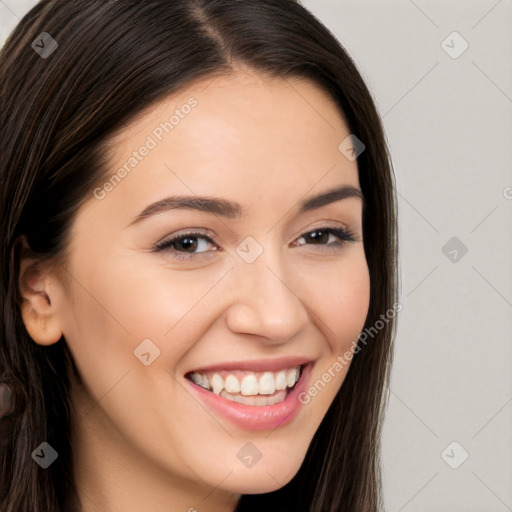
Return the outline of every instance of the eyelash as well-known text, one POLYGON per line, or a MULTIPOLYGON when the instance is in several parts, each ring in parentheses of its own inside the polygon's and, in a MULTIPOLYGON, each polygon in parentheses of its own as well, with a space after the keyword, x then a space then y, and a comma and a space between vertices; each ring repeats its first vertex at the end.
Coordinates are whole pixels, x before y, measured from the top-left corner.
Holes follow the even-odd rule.
MULTIPOLYGON (((186 238, 203 238, 209 243, 216 245, 215 237, 208 236, 203 232, 199 231, 189 230, 176 236, 171 239, 165 240, 156 244, 153 249, 154 252, 165 252, 174 253, 172 257, 179 260, 190 260, 201 256, 205 252, 197 253, 189 253, 182 251, 171 250, 171 248, 176 242, 186 238)), ((327 249, 338 250, 342 248, 346 242, 355 242, 356 239, 350 230, 333 226, 322 226, 313 229, 302 234, 299 238, 303 237, 319 231, 337 236, 341 241, 329 244, 302 244, 305 245, 316 245, 323 246, 327 249)))

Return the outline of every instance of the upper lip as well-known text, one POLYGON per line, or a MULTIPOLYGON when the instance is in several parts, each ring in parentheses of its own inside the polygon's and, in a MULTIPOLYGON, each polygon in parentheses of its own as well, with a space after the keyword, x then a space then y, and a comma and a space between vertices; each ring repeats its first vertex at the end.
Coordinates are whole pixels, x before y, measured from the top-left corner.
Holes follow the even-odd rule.
POLYGON ((233 361, 216 363, 195 368, 195 369, 186 373, 197 372, 205 372, 229 370, 239 370, 260 372, 267 371, 277 371, 307 364, 313 361, 313 359, 307 357, 293 356, 288 356, 286 357, 267 359, 261 359, 238 361, 233 361))

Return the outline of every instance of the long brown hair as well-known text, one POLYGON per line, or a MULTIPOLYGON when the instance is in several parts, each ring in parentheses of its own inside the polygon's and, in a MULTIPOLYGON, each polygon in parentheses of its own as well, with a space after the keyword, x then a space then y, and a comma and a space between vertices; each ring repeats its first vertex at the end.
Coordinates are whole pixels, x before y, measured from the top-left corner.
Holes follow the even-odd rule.
MULTIPOLYGON (((315 16, 294 0, 42 0, 23 18, 11 34, 0 53, 0 95, 2 118, 2 158, 0 164, 0 220, 1 238, 0 300, 2 315, 0 334, 0 380, 11 385, 17 403, 14 412, 0 421, 1 474, 0 479, 0 509, 6 512, 68 512, 76 501, 71 450, 72 406, 69 397, 71 371, 79 378, 64 338, 52 346, 41 346, 32 341, 23 324, 19 307, 17 238, 24 233, 31 248, 40 258, 58 259, 66 250, 75 213, 106 174, 104 145, 107 138, 146 107, 200 78, 228 73, 237 62, 271 77, 309 79, 331 95, 352 133, 366 145, 357 160, 360 184, 365 200, 363 215, 364 248, 370 273, 370 306, 364 329, 372 327, 397 303, 397 268, 396 201, 392 168, 380 118, 364 81, 345 49, 315 16), (58 452, 58 459, 46 470, 33 462, 31 453, 45 440, 58 452), (31 44, 43 33, 49 34, 58 44, 50 55, 41 55, 31 44)), ((342 386, 315 435, 299 472, 287 485, 272 493, 242 496, 236 511, 376 512, 382 510, 380 436, 389 380, 395 324, 390 317, 367 344, 361 342, 342 386)))

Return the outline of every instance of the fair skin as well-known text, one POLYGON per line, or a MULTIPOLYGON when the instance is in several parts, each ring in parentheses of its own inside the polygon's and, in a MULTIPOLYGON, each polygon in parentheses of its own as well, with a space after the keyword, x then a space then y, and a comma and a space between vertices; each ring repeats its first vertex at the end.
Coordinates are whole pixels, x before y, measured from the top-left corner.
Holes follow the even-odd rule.
POLYGON ((344 380, 348 365, 307 405, 303 405, 292 422, 272 430, 248 431, 211 411, 191 395, 184 374, 205 364, 303 355, 314 361, 310 382, 315 382, 351 344, 362 330, 368 310, 370 286, 362 239, 362 201, 355 196, 340 200, 298 214, 299 202, 336 187, 349 186, 359 189, 357 163, 346 158, 337 147, 350 134, 333 101, 320 89, 307 81, 269 79, 246 69, 229 75, 201 81, 151 107, 126 126, 113 138, 107 179, 119 169, 157 127, 192 96, 199 103, 101 200, 91 195, 79 211, 72 227, 69 261, 53 269, 27 257, 21 263, 22 313, 27 330, 35 342, 47 346, 65 337, 86 387, 72 386, 72 400, 79 419, 73 439, 77 488, 85 512, 195 511, 232 512, 241 494, 270 492, 284 486, 298 471, 312 438, 344 380), (237 219, 191 209, 167 210, 129 225, 146 206, 171 195, 208 196, 239 202, 245 214, 237 219), (190 227, 215 237, 215 246, 199 236, 193 259, 180 260, 173 256, 186 251, 179 244, 160 252, 152 251, 154 245, 190 227), (333 234, 316 243, 303 235, 325 226, 348 227, 356 241, 343 243, 333 234), (135 348, 148 338, 160 349, 160 356, 146 367, 134 355, 135 348), (264 250, 253 263, 247 263, 235 250, 250 235, 264 250), (238 451, 250 440, 263 455, 250 469, 237 458, 238 451))

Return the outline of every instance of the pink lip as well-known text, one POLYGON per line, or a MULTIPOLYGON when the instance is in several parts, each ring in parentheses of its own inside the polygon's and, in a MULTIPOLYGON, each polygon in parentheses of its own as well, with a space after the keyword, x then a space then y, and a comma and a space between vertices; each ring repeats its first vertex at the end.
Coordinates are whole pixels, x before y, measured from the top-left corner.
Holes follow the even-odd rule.
POLYGON ((311 362, 311 358, 289 356, 275 359, 260 359, 249 361, 233 361, 213 364, 196 368, 191 371, 204 372, 231 370, 241 370, 258 372, 269 371, 278 371, 284 369, 305 365, 311 362))
POLYGON ((205 403, 209 410, 228 419, 243 429, 252 431, 275 429, 286 425, 291 422, 303 406, 298 399, 299 394, 308 387, 311 374, 312 364, 307 364, 303 369, 300 379, 282 402, 267 406, 251 406, 231 401, 201 387, 197 385, 188 379, 184 379, 201 400, 205 403))

